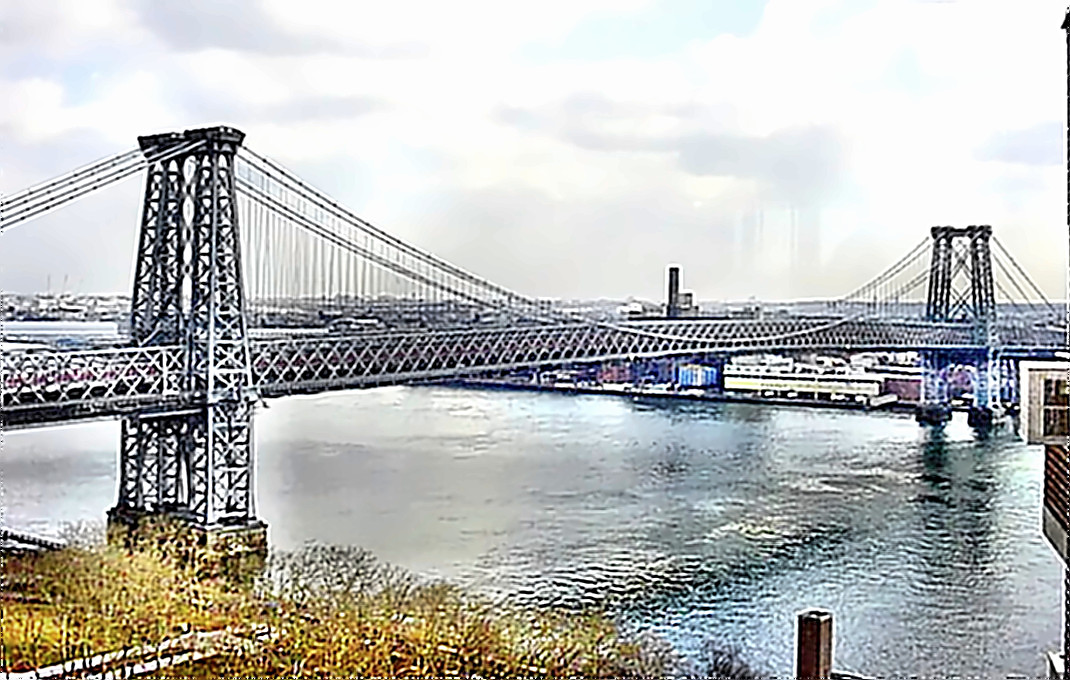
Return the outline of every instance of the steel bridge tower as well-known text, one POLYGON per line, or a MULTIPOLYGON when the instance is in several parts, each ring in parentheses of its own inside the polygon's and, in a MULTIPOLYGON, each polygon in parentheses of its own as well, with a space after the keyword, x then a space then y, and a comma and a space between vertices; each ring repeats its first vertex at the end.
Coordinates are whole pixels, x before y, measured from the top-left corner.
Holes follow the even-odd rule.
POLYGON ((947 226, 931 227, 933 243, 925 319, 932 322, 967 322, 973 325, 973 350, 925 350, 920 353, 924 369, 921 401, 917 413, 918 422, 941 425, 951 416, 949 372, 954 365, 967 365, 975 368, 974 403, 968 419, 971 425, 982 427, 992 425, 993 409, 1000 404, 1002 384, 999 358, 994 348, 998 346, 996 327, 997 312, 990 246, 991 225, 958 228, 947 226))
POLYGON ((234 163, 245 134, 233 128, 219 127, 139 137, 139 144, 146 157, 158 157, 163 152, 186 149, 164 161, 149 161, 133 286, 131 317, 131 341, 139 347, 180 346, 184 355, 183 367, 169 385, 183 398, 169 406, 127 415, 121 422, 118 503, 109 513, 109 527, 134 527, 146 516, 171 516, 206 534, 241 536, 243 541, 266 541, 266 525, 256 520, 252 418, 255 403, 244 299, 234 163))

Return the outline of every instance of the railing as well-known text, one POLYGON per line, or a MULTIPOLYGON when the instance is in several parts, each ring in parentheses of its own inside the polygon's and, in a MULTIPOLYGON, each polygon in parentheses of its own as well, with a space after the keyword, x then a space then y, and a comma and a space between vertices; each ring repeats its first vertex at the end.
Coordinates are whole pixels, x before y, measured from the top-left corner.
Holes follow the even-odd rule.
POLYGON ((47 678, 79 677, 106 680, 135 677, 157 673, 168 668, 213 657, 223 653, 242 650, 252 654, 261 643, 278 636, 266 626, 259 626, 249 630, 238 630, 229 628, 220 630, 188 633, 165 641, 157 645, 146 645, 75 659, 44 667, 0 670, 0 680, 41 680, 47 678))
POLYGON ((10 530, 4 528, 0 528, 0 551, 12 547, 6 544, 17 544, 48 550, 60 550, 66 547, 65 543, 10 530))

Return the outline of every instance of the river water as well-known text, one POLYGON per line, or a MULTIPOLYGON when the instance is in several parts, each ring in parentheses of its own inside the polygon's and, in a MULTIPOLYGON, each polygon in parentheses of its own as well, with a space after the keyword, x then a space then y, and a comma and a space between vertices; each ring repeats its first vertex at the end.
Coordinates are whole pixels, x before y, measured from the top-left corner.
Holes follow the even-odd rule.
MULTIPOLYGON (((900 415, 778 407, 500 391, 398 387, 274 401, 257 415, 259 509, 275 546, 292 549, 308 540, 364 546, 389 562, 494 594, 556 605, 606 604, 628 630, 653 630, 689 654, 707 637, 736 650, 754 669, 787 678, 792 673, 795 612, 810 607, 830 608, 836 614, 835 668, 876 676, 916 675, 921 677, 1043 675, 1042 653, 1060 646, 1061 563, 1039 533, 1042 452, 1005 433, 980 442, 960 419, 937 434, 900 415)), ((65 522, 100 521, 114 500, 117 423, 7 433, 3 445, 3 507, 10 526, 50 533, 65 522)))

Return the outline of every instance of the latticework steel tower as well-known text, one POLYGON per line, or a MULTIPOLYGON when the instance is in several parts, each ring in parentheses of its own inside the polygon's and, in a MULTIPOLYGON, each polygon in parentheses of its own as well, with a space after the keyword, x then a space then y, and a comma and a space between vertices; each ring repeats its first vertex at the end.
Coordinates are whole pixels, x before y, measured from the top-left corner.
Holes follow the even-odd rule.
POLYGON ((138 138, 145 156, 159 157, 161 151, 183 150, 166 160, 149 163, 134 280, 131 319, 132 341, 139 346, 180 345, 184 356, 183 369, 168 378, 170 388, 181 397, 169 408, 126 416, 122 422, 118 503, 109 516, 126 524, 146 515, 170 514, 206 531, 228 527, 261 528, 255 516, 252 416, 255 400, 247 335, 235 191, 234 160, 245 134, 232 128, 219 127, 138 138))
POLYGON ((990 245, 991 225, 961 227, 935 226, 930 231, 933 239, 925 320, 935 322, 969 322, 974 328, 974 343, 979 349, 974 352, 927 350, 921 353, 924 367, 922 402, 918 413, 919 421, 942 424, 950 417, 950 402, 948 371, 954 364, 969 364, 977 370, 974 388, 974 406, 970 414, 970 424, 983 426, 991 424, 992 410, 1000 401, 1000 362, 993 348, 997 347, 995 290, 990 245))

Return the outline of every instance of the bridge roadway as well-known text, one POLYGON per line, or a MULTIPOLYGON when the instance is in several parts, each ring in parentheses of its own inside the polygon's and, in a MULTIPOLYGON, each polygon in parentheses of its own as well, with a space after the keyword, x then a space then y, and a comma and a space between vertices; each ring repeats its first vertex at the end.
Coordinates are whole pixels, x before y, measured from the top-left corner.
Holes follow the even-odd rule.
MULTIPOLYGON (((253 381, 260 399, 368 387, 438 378, 470 376, 497 370, 611 360, 679 356, 703 353, 734 354, 762 351, 980 349, 969 324, 788 318, 765 320, 658 320, 605 325, 584 322, 499 328, 373 332, 343 336, 294 336, 250 341, 253 381)), ((0 359, 0 414, 6 427, 14 428, 139 413, 143 416, 185 409, 198 400, 186 375, 184 348, 176 346, 70 351, 11 352, 0 359)), ((1025 353, 1062 348, 1064 335, 1058 330, 1027 330, 1008 327, 1000 329, 1001 351, 1025 353)))

